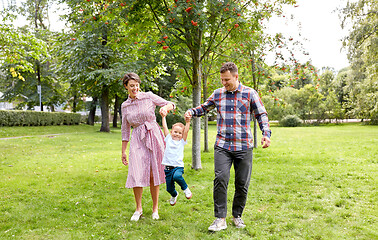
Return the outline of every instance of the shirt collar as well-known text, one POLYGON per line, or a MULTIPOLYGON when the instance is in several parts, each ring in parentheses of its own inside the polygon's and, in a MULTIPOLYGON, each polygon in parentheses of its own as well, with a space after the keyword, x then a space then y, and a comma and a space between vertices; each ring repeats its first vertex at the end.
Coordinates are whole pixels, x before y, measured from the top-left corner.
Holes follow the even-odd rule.
POLYGON ((239 91, 239 93, 242 89, 242 85, 240 81, 239 80, 239 84, 237 88, 238 89, 236 89, 233 91, 227 91, 226 89, 226 92, 230 93, 234 93, 239 91))
POLYGON ((140 91, 135 97, 136 98, 131 98, 130 96, 127 98, 131 100, 129 101, 133 101, 137 99, 141 99, 142 97, 142 95, 140 91))
POLYGON ((135 101, 135 100, 139 100, 140 99, 144 97, 142 96, 144 96, 142 92, 139 92, 136 96, 135 98, 131 98, 130 95, 126 101, 126 103, 127 105, 135 101))

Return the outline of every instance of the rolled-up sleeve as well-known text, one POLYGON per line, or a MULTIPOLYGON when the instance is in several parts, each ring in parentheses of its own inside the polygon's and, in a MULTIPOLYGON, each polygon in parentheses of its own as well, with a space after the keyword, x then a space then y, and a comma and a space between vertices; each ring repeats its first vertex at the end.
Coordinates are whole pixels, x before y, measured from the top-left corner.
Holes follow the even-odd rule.
POLYGON ((271 136, 271 132, 268 117, 266 110, 261 100, 256 91, 252 91, 252 95, 251 108, 253 109, 254 115, 257 120, 261 131, 262 131, 262 136, 270 138, 271 136))
POLYGON ((215 107, 214 98, 214 92, 204 103, 197 107, 188 110, 190 110, 192 114, 192 116, 201 116, 208 112, 215 107))

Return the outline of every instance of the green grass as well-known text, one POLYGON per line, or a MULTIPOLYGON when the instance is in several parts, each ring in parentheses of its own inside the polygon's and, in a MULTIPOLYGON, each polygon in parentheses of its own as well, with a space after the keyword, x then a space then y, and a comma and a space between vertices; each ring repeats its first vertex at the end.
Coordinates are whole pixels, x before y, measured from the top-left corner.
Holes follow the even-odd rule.
MULTIPOLYGON (((132 190, 124 188, 128 169, 121 162, 121 138, 120 129, 112 129, 111 133, 101 133, 98 126, 12 127, 0 128, 0 139, 15 136, 29 136, 20 138, 0 140, 0 239, 249 239, 378 239, 377 185, 378 127, 355 124, 344 124, 316 127, 307 127, 291 128, 273 127, 272 144, 268 149, 254 149, 253 171, 247 204, 243 217, 247 227, 243 229, 237 229, 231 225, 231 209, 233 186, 232 177, 229 186, 229 204, 228 229, 217 233, 210 233, 206 230, 213 220, 212 184, 213 180, 213 149, 202 155, 202 170, 196 171, 191 169, 191 139, 186 147, 185 158, 185 178, 193 193, 193 199, 187 200, 181 194, 176 205, 170 206, 168 200, 170 196, 165 190, 165 185, 160 186, 160 221, 151 220, 152 204, 148 187, 143 194, 144 218, 137 222, 129 222, 135 207, 132 190)), ((215 136, 216 128, 212 125, 210 129, 210 136, 215 136)), ((215 137, 211 137, 209 145, 213 145, 215 137)))

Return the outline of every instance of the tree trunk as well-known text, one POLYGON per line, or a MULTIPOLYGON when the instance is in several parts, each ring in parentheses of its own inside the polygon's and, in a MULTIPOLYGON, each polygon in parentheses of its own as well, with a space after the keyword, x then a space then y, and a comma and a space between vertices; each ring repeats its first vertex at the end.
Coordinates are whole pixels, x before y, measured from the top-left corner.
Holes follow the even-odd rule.
MULTIPOLYGON (((253 87, 257 92, 258 90, 258 88, 255 69, 255 60, 254 51, 252 50, 251 54, 250 52, 251 57, 252 71, 253 83, 253 87)), ((257 141, 257 121, 255 117, 253 115, 254 129, 254 133, 253 131, 254 139, 254 143, 253 141, 254 147, 255 148, 259 147, 258 146, 257 141)))
MULTIPOLYGON (((209 152, 208 141, 208 117, 207 112, 204 116, 204 152, 209 152)), ((203 80, 202 78, 203 86, 203 101, 204 103, 207 99, 207 76, 206 74, 202 74, 203 80)))
MULTIPOLYGON (((41 1, 35 1, 34 17, 35 31, 35 35, 38 39, 38 34, 39 30, 38 25, 38 12, 40 9, 40 5, 41 1)), ((38 81, 38 85, 41 86, 41 90, 42 89, 41 82, 41 69, 39 60, 36 60, 36 76, 38 81)), ((43 108, 43 105, 41 95, 43 93, 40 93, 40 111, 44 112, 43 108)))
POLYGON ((257 118, 256 120, 255 116, 253 116, 254 130, 254 139, 253 144, 254 142, 254 148, 257 148, 258 147, 257 138, 257 124, 258 126, 257 122, 257 118))
MULTIPOLYGON (((41 91, 40 96, 42 93, 41 78, 41 74, 40 63, 37 59, 36 61, 36 76, 38 81, 38 85, 41 86, 41 91)), ((44 109, 43 111, 43 106, 42 97, 40 100, 40 111, 42 111, 43 113, 44 109)))
MULTIPOLYGON (((193 120, 193 125, 192 130, 193 128, 192 149, 192 168, 196 170, 197 170, 202 168, 201 163, 201 149, 200 145, 201 133, 201 119, 198 117, 194 117, 193 120)), ((196 56, 193 62, 193 85, 192 83, 193 91, 193 107, 196 107, 200 105, 201 97, 201 70, 200 66, 199 55, 199 50, 195 52, 198 56, 196 56)))
MULTIPOLYGON (((105 85, 103 85, 102 89, 100 105, 101 107, 101 111, 102 121, 100 131, 103 132, 110 132, 110 128, 109 109, 109 86, 105 85)), ((108 69, 109 67, 108 62, 109 56, 103 53, 102 57, 104 61, 102 65, 102 69, 108 69)), ((107 28, 105 27, 103 34, 102 40, 102 44, 104 47, 107 43, 107 28)))
POLYGON ((101 125, 100 132, 110 132, 109 119, 109 89, 107 86, 103 86, 103 87, 101 95, 101 102, 100 100, 101 112, 102 121, 101 125))
POLYGON ((93 97, 93 98, 92 102, 90 106, 90 110, 89 112, 87 124, 93 126, 95 121, 96 105, 97 101, 97 97, 93 97))
POLYGON ((119 105, 119 98, 117 94, 115 96, 114 110, 113 115, 113 127, 116 128, 117 128, 118 113, 119 105))
POLYGON ((73 103, 72 112, 76 113, 77 111, 77 96, 75 93, 73 96, 73 103))

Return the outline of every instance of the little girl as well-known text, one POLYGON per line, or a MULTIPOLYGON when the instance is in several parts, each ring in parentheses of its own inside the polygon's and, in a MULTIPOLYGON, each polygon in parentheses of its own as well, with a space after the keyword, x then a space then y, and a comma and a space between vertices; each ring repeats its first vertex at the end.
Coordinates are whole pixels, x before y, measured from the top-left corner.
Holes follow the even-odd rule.
POLYGON ((191 192, 183 177, 184 171, 184 165, 183 161, 184 153, 184 147, 187 143, 186 139, 188 135, 190 124, 191 117, 185 117, 186 125, 179 123, 175 123, 172 127, 171 133, 170 134, 167 126, 166 117, 162 115, 162 122, 164 133, 166 146, 163 158, 162 165, 165 165, 164 172, 165 172, 166 186, 167 190, 171 195, 170 203, 172 206, 176 204, 178 193, 175 188, 175 181, 179 184, 185 195, 188 200, 193 196, 191 192))

